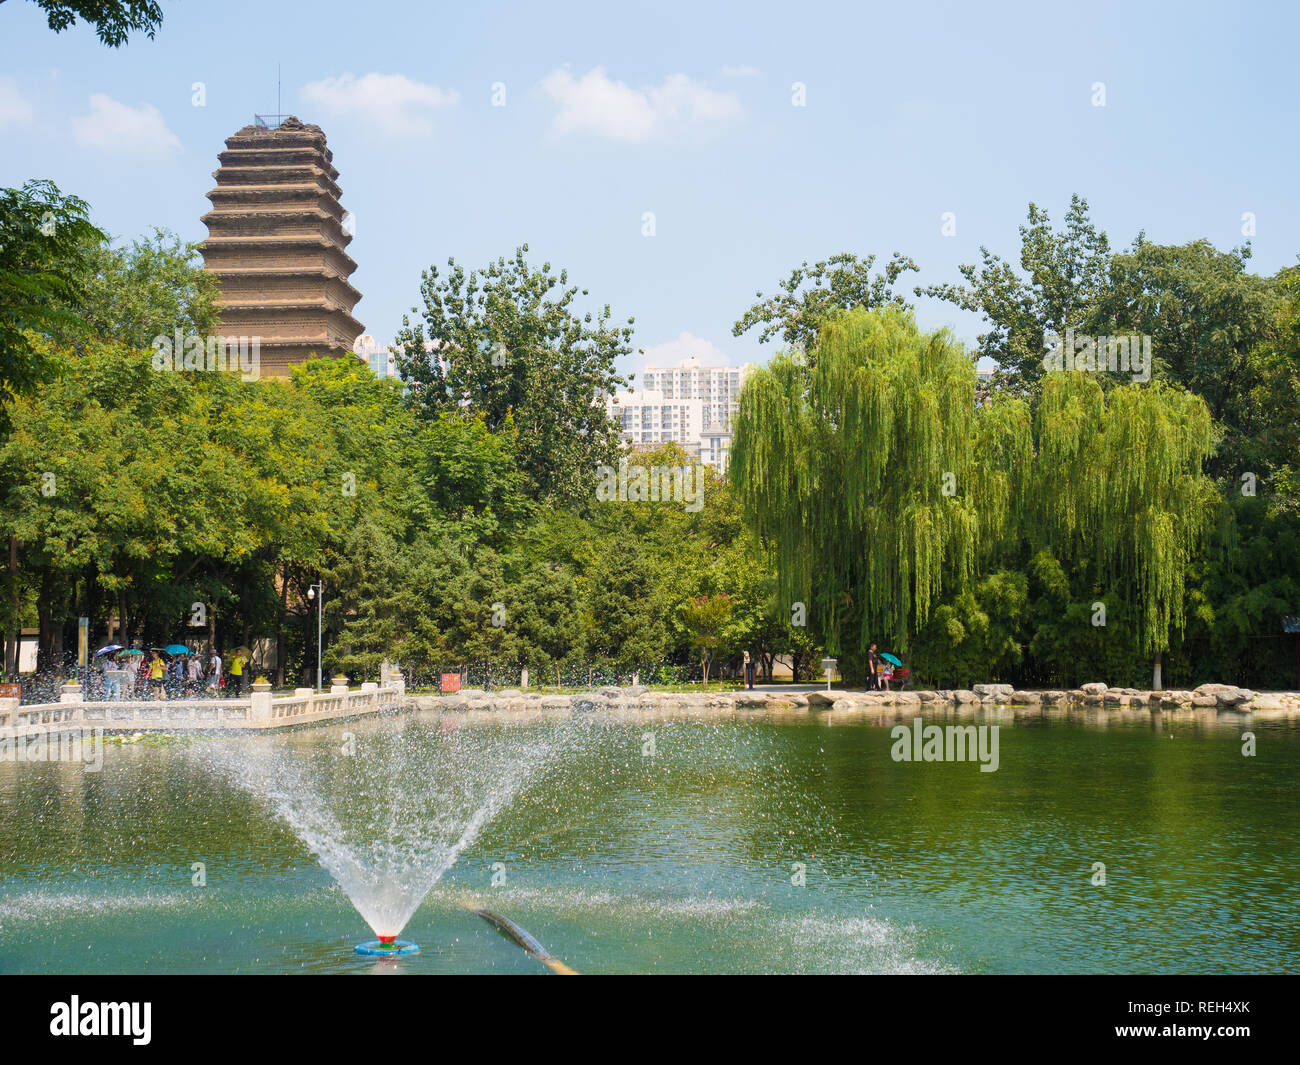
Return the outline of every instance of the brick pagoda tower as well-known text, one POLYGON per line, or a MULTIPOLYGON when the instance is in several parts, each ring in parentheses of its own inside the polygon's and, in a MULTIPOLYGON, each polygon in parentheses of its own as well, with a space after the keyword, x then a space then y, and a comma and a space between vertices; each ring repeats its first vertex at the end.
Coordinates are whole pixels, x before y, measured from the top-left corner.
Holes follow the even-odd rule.
POLYGON ((214 208, 202 217, 210 233, 202 246, 205 268, 219 279, 220 335, 260 337, 261 375, 287 378, 291 366, 315 356, 348 353, 364 327, 350 313, 362 294, 347 280, 358 264, 344 250, 353 237, 343 228, 337 172, 321 128, 290 116, 277 126, 247 125, 225 141, 214 189, 207 194, 214 208))

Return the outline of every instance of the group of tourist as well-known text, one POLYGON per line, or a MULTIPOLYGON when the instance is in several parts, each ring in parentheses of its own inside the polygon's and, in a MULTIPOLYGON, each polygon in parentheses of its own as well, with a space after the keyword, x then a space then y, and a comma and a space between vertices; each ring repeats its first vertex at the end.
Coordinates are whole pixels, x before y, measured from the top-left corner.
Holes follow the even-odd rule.
POLYGON ((248 689, 249 662, 242 648, 233 652, 228 667, 215 649, 207 655, 192 651, 170 654, 155 647, 147 653, 132 649, 123 649, 97 655, 95 665, 105 699, 117 701, 141 698, 172 699, 245 695, 248 689))

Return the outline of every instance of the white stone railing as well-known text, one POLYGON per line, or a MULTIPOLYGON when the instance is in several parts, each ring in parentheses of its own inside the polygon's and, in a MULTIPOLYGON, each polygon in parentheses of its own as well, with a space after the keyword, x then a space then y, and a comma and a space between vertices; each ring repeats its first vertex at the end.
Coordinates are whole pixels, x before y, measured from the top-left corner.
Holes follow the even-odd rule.
POLYGON ((292 696, 276 696, 270 691, 255 691, 244 699, 181 700, 82 701, 77 685, 67 685, 58 703, 20 705, 18 699, 0 699, 0 729, 21 730, 27 729, 90 728, 139 731, 158 730, 249 729, 279 728, 297 724, 367 715, 399 707, 404 701, 405 685, 399 676, 382 685, 367 681, 357 692, 338 685, 319 695, 309 688, 296 689, 292 696))

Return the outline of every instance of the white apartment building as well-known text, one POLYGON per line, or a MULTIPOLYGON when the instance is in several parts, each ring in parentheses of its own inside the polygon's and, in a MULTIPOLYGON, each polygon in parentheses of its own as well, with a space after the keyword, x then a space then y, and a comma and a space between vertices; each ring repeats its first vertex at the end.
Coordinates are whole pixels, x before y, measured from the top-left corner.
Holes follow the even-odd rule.
POLYGON ((650 367, 640 375, 641 389, 621 393, 607 400, 610 415, 622 428, 624 439, 637 448, 652 448, 667 441, 675 441, 691 456, 721 474, 726 471, 732 436, 732 422, 740 392, 748 375, 755 368, 751 362, 740 366, 705 366, 693 355, 681 361, 674 367, 650 367))

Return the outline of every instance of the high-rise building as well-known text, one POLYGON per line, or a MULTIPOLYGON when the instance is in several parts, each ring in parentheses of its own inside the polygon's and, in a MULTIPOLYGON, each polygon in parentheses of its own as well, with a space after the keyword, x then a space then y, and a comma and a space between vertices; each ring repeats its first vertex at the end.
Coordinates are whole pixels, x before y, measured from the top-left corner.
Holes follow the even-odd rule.
POLYGON ((750 362, 740 366, 706 366, 695 356, 689 356, 674 367, 647 368, 641 375, 642 390, 661 392, 665 400, 700 400, 703 425, 729 429, 736 402, 745 379, 754 367, 750 362))
POLYGON ((732 423, 739 395, 747 377, 754 367, 750 362, 741 366, 706 366, 692 355, 672 367, 650 367, 641 373, 642 389, 620 393, 608 399, 609 414, 622 428, 624 439, 638 449, 653 448, 667 441, 675 441, 692 457, 720 473, 726 470, 732 438, 732 423))
POLYGON ((380 377, 400 377, 395 357, 390 345, 383 345, 371 334, 363 334, 356 338, 352 350, 359 357, 368 362, 373 373, 380 377))
POLYGON ((218 277, 219 334, 259 339, 261 374, 287 377, 290 367, 317 355, 336 355, 350 351, 363 328, 350 312, 362 295, 348 280, 357 265, 345 250, 353 235, 346 229, 337 172, 321 128, 290 116, 277 126, 247 125, 225 141, 214 189, 207 194, 214 207, 202 219, 211 234, 201 245, 206 269, 218 277))

